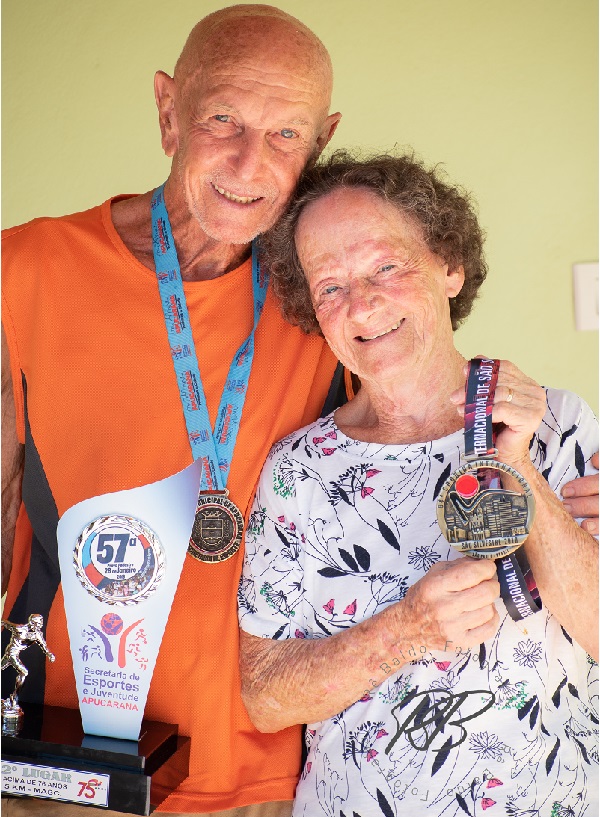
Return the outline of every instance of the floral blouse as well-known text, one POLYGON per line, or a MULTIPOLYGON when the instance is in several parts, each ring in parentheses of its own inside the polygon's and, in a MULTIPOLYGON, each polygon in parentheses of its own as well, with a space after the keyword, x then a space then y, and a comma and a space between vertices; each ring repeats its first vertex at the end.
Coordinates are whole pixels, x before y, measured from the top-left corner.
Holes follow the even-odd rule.
MULTIPOLYGON (((598 666, 545 609, 517 623, 510 618, 502 601, 496 602, 501 622, 495 637, 466 653, 448 643, 445 651, 431 651, 416 642, 402 655, 382 656, 383 684, 367 681, 362 697, 344 711, 323 722, 308 724, 306 734, 308 755, 296 794, 294 817, 363 817, 428 814, 449 817, 484 814, 517 817, 593 817, 597 814, 598 728, 598 666)), ((274 445, 262 473, 246 535, 246 553, 239 591, 240 627, 252 635, 274 639, 325 638, 369 618, 395 602, 439 560, 452 560, 460 556, 445 540, 436 521, 435 500, 448 475, 458 467, 463 445, 462 431, 432 442, 407 445, 383 445, 352 440, 339 431, 331 414, 274 445)), ((597 424, 588 406, 572 393, 548 389, 548 411, 531 444, 531 459, 557 493, 563 483, 594 470, 588 462, 598 447, 597 424)), ((344 666, 330 666, 332 677, 344 673, 344 666)))

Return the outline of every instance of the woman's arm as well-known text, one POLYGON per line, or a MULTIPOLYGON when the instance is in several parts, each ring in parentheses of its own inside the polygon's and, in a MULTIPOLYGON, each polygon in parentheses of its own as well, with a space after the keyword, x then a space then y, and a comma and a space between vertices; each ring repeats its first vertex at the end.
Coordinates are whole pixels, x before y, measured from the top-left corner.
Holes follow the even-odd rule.
POLYGON ((533 529, 524 546, 534 576, 543 602, 573 639, 578 642, 597 662, 599 656, 598 647, 598 544, 592 535, 583 530, 566 511, 546 481, 528 459, 514 466, 529 483, 536 501, 536 515, 533 529))
POLYGON ((369 619, 341 633, 326 638, 277 640, 257 637, 241 631, 240 660, 243 699, 251 719, 260 732, 274 732, 296 723, 313 723, 332 717, 367 694, 393 672, 414 659, 421 646, 428 650, 446 650, 453 653, 471 648, 492 637, 497 631, 499 618, 493 602, 500 596, 494 563, 463 557, 451 562, 437 562, 427 574, 408 590, 405 598, 369 619))

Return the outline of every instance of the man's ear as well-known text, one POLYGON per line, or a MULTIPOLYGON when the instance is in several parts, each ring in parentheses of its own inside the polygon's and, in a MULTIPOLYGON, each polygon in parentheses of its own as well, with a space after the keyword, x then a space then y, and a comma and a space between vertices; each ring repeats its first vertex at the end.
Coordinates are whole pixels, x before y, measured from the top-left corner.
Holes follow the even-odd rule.
POLYGON ((178 134, 177 121, 174 102, 175 96, 175 83, 173 79, 163 71, 157 71, 154 80, 154 86, 155 98, 159 116, 159 122, 161 133, 161 143, 166 156, 171 157, 175 154, 178 146, 178 134))
POLYGON ((316 149, 317 157, 322 152, 333 136, 342 116, 338 111, 338 113, 330 114, 327 118, 317 138, 317 151, 316 149))
POLYGON ((446 273, 446 297, 451 298, 456 297, 460 292, 464 284, 465 278, 464 267, 461 265, 452 270, 448 269, 446 273))

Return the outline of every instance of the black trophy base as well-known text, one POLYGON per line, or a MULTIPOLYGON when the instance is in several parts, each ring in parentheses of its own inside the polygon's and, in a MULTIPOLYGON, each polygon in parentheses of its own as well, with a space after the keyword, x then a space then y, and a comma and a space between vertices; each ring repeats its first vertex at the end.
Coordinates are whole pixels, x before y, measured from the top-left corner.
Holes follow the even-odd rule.
POLYGON ((24 713, 17 735, 10 735, 3 728, 2 745, 2 795, 41 798, 93 806, 101 806, 126 813, 149 815, 151 809, 159 804, 188 776, 190 739, 178 735, 177 726, 143 719, 139 741, 131 741, 83 734, 79 710, 20 703, 24 713))

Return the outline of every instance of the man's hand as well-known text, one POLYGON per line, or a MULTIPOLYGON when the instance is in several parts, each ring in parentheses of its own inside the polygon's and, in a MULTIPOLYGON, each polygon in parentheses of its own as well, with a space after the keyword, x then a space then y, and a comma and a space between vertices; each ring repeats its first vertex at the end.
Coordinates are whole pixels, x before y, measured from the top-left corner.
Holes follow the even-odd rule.
MULTIPOLYGON (((561 492, 564 500, 563 507, 575 518, 582 518, 581 527, 590 533, 595 535, 599 533, 599 478, 597 474, 579 478, 565 484, 561 492)), ((599 455, 597 451, 591 461, 594 468, 599 469, 599 455)))

